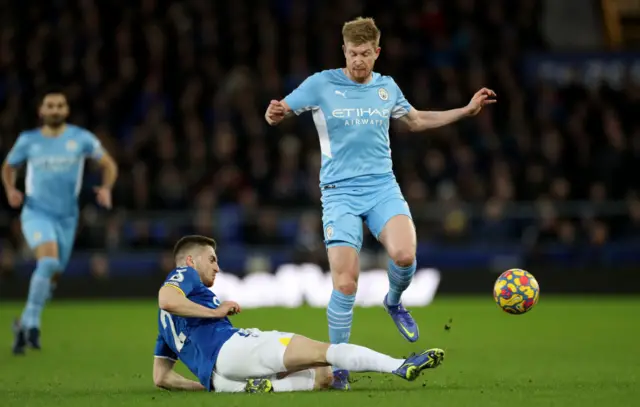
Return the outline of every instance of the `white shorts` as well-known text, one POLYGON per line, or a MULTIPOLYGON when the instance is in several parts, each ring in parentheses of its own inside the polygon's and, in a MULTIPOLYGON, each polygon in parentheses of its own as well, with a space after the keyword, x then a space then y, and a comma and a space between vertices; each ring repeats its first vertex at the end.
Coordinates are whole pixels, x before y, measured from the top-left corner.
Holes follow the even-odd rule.
POLYGON ((257 329, 245 329, 234 334, 220 349, 214 371, 214 376, 219 375, 231 380, 242 381, 249 379, 270 378, 279 373, 286 372, 284 364, 284 355, 286 348, 294 334, 275 331, 263 332, 257 329))

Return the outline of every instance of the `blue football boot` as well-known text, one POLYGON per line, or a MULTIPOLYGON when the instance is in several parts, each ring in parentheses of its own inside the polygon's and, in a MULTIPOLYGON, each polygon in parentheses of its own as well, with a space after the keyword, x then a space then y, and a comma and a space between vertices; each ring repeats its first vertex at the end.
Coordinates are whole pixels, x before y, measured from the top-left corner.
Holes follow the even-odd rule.
POLYGON ((419 330, 415 321, 408 310, 406 310, 401 302, 397 305, 389 305, 387 302, 387 296, 385 296, 383 303, 384 307, 392 318, 400 333, 410 342, 416 342, 419 337, 419 330))
POLYGON ((392 372, 394 374, 408 381, 412 381, 416 379, 424 369, 429 369, 436 368, 443 362, 445 354, 444 350, 438 348, 434 348, 422 352, 422 353, 410 355, 400 367, 392 372))
POLYGON ((331 386, 333 389, 342 390, 350 390, 351 388, 349 380, 349 372, 346 370, 335 370, 333 373, 333 378, 334 378, 333 382, 331 386))

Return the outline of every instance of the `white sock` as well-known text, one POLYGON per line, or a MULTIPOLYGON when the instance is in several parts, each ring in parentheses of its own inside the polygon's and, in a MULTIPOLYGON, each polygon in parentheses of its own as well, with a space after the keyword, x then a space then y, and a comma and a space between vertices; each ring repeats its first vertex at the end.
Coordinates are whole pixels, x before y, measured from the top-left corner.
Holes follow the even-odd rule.
POLYGON ((315 385, 315 369, 308 369, 290 374, 284 378, 280 379, 271 379, 274 392, 309 391, 313 390, 315 385))
POLYGON ((389 356, 358 345, 343 343, 341 344, 333 344, 329 346, 326 355, 327 362, 337 369, 343 369, 356 372, 371 372, 390 373, 401 366, 405 360, 393 358, 389 356))

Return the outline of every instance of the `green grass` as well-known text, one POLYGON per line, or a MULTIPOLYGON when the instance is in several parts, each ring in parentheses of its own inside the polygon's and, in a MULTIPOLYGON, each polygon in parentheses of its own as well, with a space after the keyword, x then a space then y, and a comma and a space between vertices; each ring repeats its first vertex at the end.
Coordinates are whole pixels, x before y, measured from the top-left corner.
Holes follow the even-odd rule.
MULTIPOLYGON (((343 406, 462 406, 632 406, 640 403, 640 298, 556 297, 544 297, 530 314, 514 316, 500 312, 490 298, 439 298, 428 308, 412 310, 421 327, 421 339, 416 345, 405 342, 381 308, 356 309, 352 341, 399 357, 422 348, 438 346, 447 349, 447 358, 441 367, 424 375, 413 383, 377 374, 356 375, 352 393, 332 392, 258 395, 166 392, 153 388, 151 374, 152 356, 156 332, 156 311, 153 302, 54 302, 44 311, 43 351, 16 358, 10 354, 11 337, 9 329, 12 318, 20 312, 21 304, 0 303, 0 324, 5 351, 0 352, 0 403, 3 407, 48 406, 88 407, 111 406, 233 406, 324 407, 331 403, 343 406), (449 318, 453 318, 452 330, 443 329, 449 318)), ((294 310, 276 309, 247 310, 233 319, 237 326, 290 331, 321 339, 327 338, 325 310, 303 308, 294 310)))

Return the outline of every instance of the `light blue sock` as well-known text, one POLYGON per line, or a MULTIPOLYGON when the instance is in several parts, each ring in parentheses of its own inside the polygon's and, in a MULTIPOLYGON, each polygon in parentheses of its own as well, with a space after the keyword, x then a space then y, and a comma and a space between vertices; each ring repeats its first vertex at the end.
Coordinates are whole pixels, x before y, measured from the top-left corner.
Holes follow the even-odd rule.
POLYGON ((46 257, 39 259, 36 268, 31 277, 28 297, 26 306, 22 314, 21 321, 22 327, 26 329, 35 328, 39 328, 40 324, 42 311, 47 300, 51 294, 51 279, 54 274, 60 270, 60 264, 57 258, 46 257))
POLYGON ((387 305, 399 305, 402 293, 409 287, 416 270, 416 263, 415 259, 409 267, 401 267, 397 265, 389 258, 388 264, 388 268, 389 290, 387 298, 387 305))
POLYGON ((330 301, 328 305, 327 312, 330 342, 331 344, 346 343, 349 341, 350 334, 353 317, 353 308, 355 300, 355 295, 346 295, 334 289, 331 296, 330 301))

